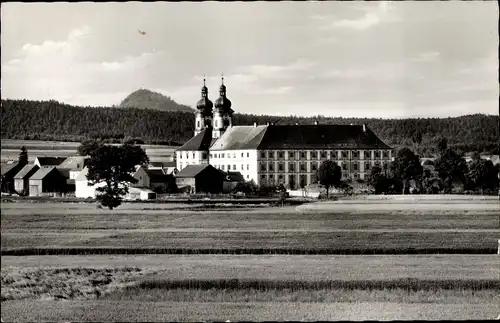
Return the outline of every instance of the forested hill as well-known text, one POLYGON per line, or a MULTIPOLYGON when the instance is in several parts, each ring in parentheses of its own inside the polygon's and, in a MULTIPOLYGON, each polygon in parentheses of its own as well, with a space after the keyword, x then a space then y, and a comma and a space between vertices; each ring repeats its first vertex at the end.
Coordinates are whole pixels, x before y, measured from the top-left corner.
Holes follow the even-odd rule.
POLYGON ((176 102, 169 97, 157 92, 155 92, 145 89, 140 89, 135 91, 129 95, 122 101, 118 107, 123 108, 153 109, 155 110, 168 111, 194 112, 195 110, 185 105, 180 104, 176 102))
MULTIPOLYGON (((2 139, 74 141, 100 137, 120 140, 127 137, 140 138, 146 143, 157 144, 181 144, 193 136, 194 126, 194 115, 190 112, 170 112, 147 109, 121 109, 101 107, 76 107, 53 101, 1 100, 1 114, 2 118, 1 129, 2 139)), ((417 130, 422 133, 423 139, 419 149, 422 154, 427 155, 435 150, 434 140, 439 136, 447 137, 449 145, 463 152, 477 150, 498 153, 498 116, 474 115, 441 119, 437 118, 415 119, 389 119, 305 117, 283 117, 236 114, 233 121, 234 125, 251 125, 255 122, 262 125, 272 121, 276 124, 311 124, 315 121, 324 124, 366 124, 384 141, 393 147, 412 146, 412 136, 417 130)))

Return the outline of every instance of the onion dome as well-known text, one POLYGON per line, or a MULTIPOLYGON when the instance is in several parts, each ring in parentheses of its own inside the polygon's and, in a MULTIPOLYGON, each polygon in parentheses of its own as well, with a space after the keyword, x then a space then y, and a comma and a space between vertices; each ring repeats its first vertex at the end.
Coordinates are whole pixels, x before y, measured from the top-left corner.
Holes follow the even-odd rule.
POLYGON ((208 89, 205 84, 205 78, 204 80, 204 84, 201 91, 201 98, 198 102, 196 106, 198 111, 202 113, 203 115, 207 116, 212 114, 213 103, 208 99, 208 89))
POLYGON ((222 85, 220 86, 220 90, 219 92, 220 96, 215 102, 215 108, 216 108, 223 113, 231 114, 234 112, 231 108, 232 103, 231 102, 226 96, 226 88, 224 84, 223 83, 224 78, 222 76, 222 85))

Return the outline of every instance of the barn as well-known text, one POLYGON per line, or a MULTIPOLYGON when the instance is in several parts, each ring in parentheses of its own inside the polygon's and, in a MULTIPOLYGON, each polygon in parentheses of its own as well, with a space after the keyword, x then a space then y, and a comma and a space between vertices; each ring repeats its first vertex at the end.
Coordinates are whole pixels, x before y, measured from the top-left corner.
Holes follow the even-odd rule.
POLYGON ((56 193, 65 192, 66 184, 66 180, 64 176, 57 170, 55 166, 45 166, 37 170, 29 179, 29 196, 42 196, 47 195, 50 193, 56 193))
POLYGON ((17 193, 20 194, 28 193, 29 191, 29 181, 30 177, 34 175, 39 169, 38 165, 32 164, 28 164, 23 167, 14 177, 14 188, 17 193))
POLYGON ((179 189, 190 187, 190 191, 193 193, 220 193, 223 189, 223 183, 225 176, 223 173, 207 163, 202 165, 189 165, 183 168, 180 172, 176 174, 176 183, 179 189))

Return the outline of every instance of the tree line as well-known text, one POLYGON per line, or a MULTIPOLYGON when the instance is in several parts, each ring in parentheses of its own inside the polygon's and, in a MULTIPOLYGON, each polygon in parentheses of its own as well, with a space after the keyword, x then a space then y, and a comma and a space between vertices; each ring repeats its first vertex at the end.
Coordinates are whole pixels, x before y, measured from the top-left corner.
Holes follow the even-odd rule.
MULTIPOLYGON (((2 127, 1 131, 3 139, 73 141, 98 139, 119 143, 123 143, 132 139, 148 144, 181 145, 193 136, 194 128, 194 115, 189 112, 168 112, 148 109, 97 107, 77 107, 54 101, 10 100, 1 100, 2 127)), ((448 146, 461 155, 466 152, 476 151, 494 154, 498 154, 499 123, 498 116, 484 115, 479 114, 449 118, 388 119, 360 118, 336 118, 321 116, 310 117, 290 116, 272 116, 248 114, 234 114, 233 125, 247 125, 272 123, 277 124, 311 124, 315 121, 321 124, 366 124, 385 142, 394 148, 406 147, 415 149, 420 156, 432 156, 439 152, 434 144, 437 138, 444 137, 448 139, 448 146), (416 133, 420 133, 420 138, 414 138, 416 133)))

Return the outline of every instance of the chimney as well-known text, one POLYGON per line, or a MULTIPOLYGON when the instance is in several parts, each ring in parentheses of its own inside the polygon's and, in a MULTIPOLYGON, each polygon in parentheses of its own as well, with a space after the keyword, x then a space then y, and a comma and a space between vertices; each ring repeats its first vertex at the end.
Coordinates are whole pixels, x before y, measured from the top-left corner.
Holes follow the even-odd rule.
POLYGON ((363 132, 366 132, 366 126, 367 125, 363 124, 363 132))
POLYGON ((255 121, 254 123, 254 127, 257 127, 257 123, 255 121))
POLYGON ((318 125, 318 122, 316 121, 315 120, 314 125, 318 125))

